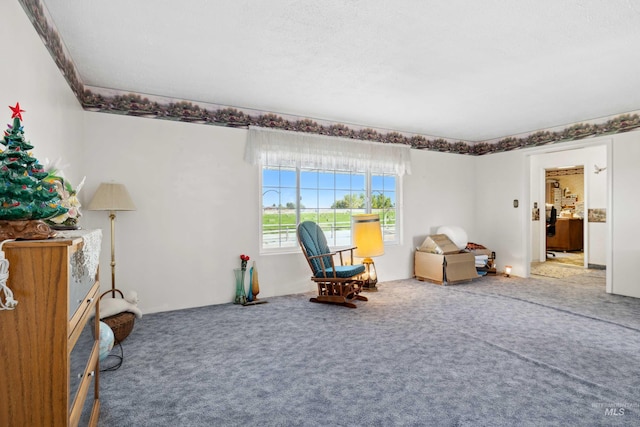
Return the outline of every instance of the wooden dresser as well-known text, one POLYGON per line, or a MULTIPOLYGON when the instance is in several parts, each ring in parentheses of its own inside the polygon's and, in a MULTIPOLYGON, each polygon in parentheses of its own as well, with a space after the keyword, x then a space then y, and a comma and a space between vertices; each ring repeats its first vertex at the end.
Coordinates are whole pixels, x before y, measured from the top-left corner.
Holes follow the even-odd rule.
POLYGON ((8 285, 18 303, 14 310, 0 310, 0 426, 56 426, 97 425, 100 406, 99 397, 99 319, 98 312, 99 290, 98 270, 101 235, 100 230, 67 232, 62 237, 45 240, 6 242, 2 248, 10 264, 8 285))
POLYGON ((583 219, 575 218, 557 218, 555 229, 555 235, 551 237, 547 236, 546 240, 547 250, 566 251, 578 251, 583 250, 584 243, 583 238, 584 234, 583 229, 583 219))

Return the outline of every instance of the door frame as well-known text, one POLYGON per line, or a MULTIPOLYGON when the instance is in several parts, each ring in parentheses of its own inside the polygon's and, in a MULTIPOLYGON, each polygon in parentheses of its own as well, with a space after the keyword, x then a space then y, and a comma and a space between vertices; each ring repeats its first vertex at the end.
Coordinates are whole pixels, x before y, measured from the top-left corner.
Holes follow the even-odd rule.
MULTIPOLYGON (((613 139, 609 138, 598 138, 588 141, 568 142, 553 146, 534 148, 524 154, 523 167, 526 174, 524 181, 525 186, 526 206, 533 207, 533 201, 538 201, 539 195, 532 197, 532 179, 544 183, 545 179, 545 168, 540 168, 532 178, 532 159, 536 156, 561 152, 578 150, 598 146, 604 146, 606 150, 607 181, 606 186, 606 204, 607 214, 605 247, 606 261, 606 292, 611 294, 613 281, 612 270, 613 261, 612 244, 613 227, 612 222, 613 214, 612 210, 613 202, 612 161, 613 157, 612 148, 613 139)), ((523 223, 524 247, 522 253, 526 254, 525 271, 525 277, 530 277, 532 257, 532 242, 531 209, 524 209, 523 213, 526 217, 523 223)), ((588 265, 588 256, 589 252, 588 243, 588 195, 585 199, 585 219, 584 223, 585 231, 585 265, 588 265)), ((591 172, 585 169, 585 180, 586 182, 586 174, 591 172)), ((537 239, 541 239, 542 229, 537 239)), ((588 190, 585 183, 585 195, 588 190)))
MULTIPOLYGON (((589 252, 589 231, 587 214, 585 211, 585 217, 583 221, 583 268, 588 268, 589 252)), ((540 193, 537 197, 544 199, 546 203, 546 172, 551 169, 557 168, 568 165, 555 165, 553 166, 547 165, 542 168, 541 174, 542 181, 539 185, 540 193)), ((546 227, 540 226, 539 235, 540 249, 538 254, 541 262, 546 262, 546 227)), ((583 162, 578 162, 574 165, 578 167, 582 166, 584 170, 582 184, 584 207, 588 206, 588 198, 589 190, 587 180, 587 171, 584 164, 580 164, 583 162)), ((540 215, 540 224, 542 224, 542 215, 540 215)), ((556 213, 560 218, 560 210, 556 213)))

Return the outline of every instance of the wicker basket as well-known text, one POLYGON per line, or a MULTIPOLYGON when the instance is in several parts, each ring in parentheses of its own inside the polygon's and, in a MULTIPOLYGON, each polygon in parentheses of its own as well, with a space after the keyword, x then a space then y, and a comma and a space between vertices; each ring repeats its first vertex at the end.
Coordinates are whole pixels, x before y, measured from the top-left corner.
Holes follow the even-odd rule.
MULTIPOLYGON (((119 343, 128 337, 131 332, 132 332, 135 320, 135 314, 130 312, 121 312, 121 313, 101 319, 101 321, 107 324, 112 330, 114 334, 115 343, 119 343)), ((119 289, 105 291, 100 297, 101 299, 106 295, 115 291, 120 294, 120 297, 124 298, 122 293, 119 289)))

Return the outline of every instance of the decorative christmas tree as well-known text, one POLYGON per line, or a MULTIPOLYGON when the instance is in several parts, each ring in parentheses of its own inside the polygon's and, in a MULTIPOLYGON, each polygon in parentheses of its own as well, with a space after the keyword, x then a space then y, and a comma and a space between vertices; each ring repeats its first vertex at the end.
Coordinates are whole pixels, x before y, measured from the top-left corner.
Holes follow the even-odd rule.
POLYGON ((43 180, 49 175, 38 161, 28 150, 34 149, 32 145, 25 140, 23 128, 21 124, 22 117, 19 103, 14 107, 9 107, 12 111, 13 124, 9 125, 4 134, 4 138, 0 141, 6 148, 0 155, 0 237, 9 238, 43 238, 53 235, 50 229, 42 220, 28 225, 25 221, 36 220, 41 220, 65 213, 67 209, 62 206, 59 196, 54 185, 43 180), (12 224, 12 221, 22 221, 25 223, 12 224))

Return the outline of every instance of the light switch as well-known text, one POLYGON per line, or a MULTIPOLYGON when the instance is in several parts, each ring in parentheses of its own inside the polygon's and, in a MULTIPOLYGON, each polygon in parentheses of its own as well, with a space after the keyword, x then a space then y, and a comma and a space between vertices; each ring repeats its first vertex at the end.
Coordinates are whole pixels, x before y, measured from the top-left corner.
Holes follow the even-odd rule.
POLYGON ((513 202, 513 206, 514 208, 518 208, 519 204, 519 201, 516 199, 514 199, 513 202))

